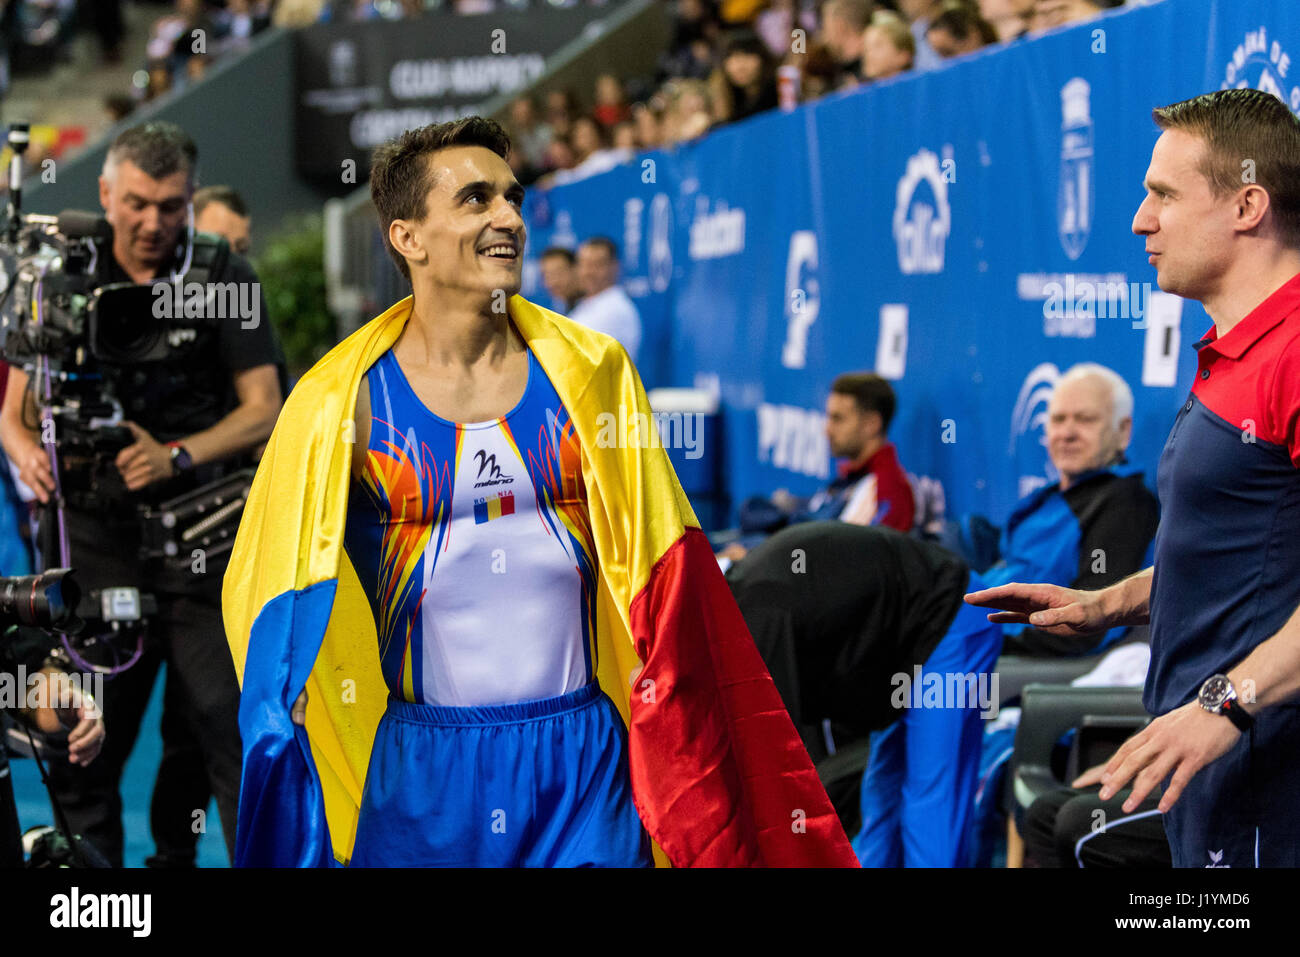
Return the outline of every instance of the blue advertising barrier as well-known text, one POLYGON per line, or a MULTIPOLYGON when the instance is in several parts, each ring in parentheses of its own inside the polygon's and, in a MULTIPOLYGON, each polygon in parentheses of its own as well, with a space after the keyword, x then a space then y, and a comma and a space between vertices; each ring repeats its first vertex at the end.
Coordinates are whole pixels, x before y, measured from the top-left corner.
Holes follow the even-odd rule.
POLYGON ((732 502, 781 487, 807 495, 833 475, 822 414, 830 381, 842 371, 873 369, 894 381, 900 405, 890 432, 907 470, 942 481, 950 516, 978 510, 1003 523, 1018 497, 1054 478, 1044 445, 1047 397, 1061 373, 1076 362, 1099 361, 1124 376, 1136 396, 1131 457, 1155 485, 1155 462, 1196 367, 1192 346, 1212 324, 1199 304, 1159 292, 1140 237, 1130 231, 1157 130, 1150 109, 1224 87, 1248 86, 1269 90, 1300 112, 1300 4, 1278 0, 1165 0, 971 56, 933 72, 902 77, 722 129, 691 145, 644 154, 610 173, 529 195, 525 209, 530 235, 524 294, 545 303, 535 258, 544 247, 606 234, 620 245, 625 286, 641 311, 646 333, 639 364, 645 383, 710 389, 722 401, 721 485, 732 502))

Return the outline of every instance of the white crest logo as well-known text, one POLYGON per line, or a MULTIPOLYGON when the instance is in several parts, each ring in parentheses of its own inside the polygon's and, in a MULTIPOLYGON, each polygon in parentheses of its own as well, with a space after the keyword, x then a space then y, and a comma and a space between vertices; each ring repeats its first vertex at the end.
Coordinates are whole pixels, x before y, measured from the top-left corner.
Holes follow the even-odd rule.
POLYGON ((357 55, 354 43, 349 40, 339 40, 330 45, 328 57, 328 66, 331 85, 339 87, 349 87, 356 84, 356 75, 357 55))
POLYGON ((782 364, 787 368, 804 368, 806 361, 806 348, 809 329, 818 316, 820 304, 820 284, 817 276, 818 262, 817 234, 809 230, 800 230, 791 234, 787 262, 784 311, 787 322, 787 335, 782 351, 782 364))
POLYGON ((951 211, 947 194, 947 183, 941 171, 938 156, 930 150, 922 149, 908 159, 906 171, 898 183, 893 221, 893 235, 897 245, 899 268, 903 274, 941 273, 943 269, 946 240, 951 230, 951 211), (918 193, 918 187, 923 183, 929 184, 930 198, 918 193))
POLYGON ((649 219, 648 268, 652 290, 661 294, 667 289, 673 273, 672 248, 671 244, 672 232, 671 202, 665 193, 657 193, 651 202, 649 219))
POLYGON ((1288 91, 1285 86, 1292 63, 1291 59, 1278 40, 1269 41, 1266 28, 1262 26, 1256 30, 1248 32, 1242 42, 1234 49, 1232 57, 1226 66, 1221 89, 1240 88, 1254 88, 1274 95, 1286 103, 1293 112, 1300 113, 1300 85, 1292 85, 1288 91))
POLYGON ((1022 385, 1011 418, 1008 454, 1015 455, 1018 441, 1024 436, 1037 433, 1037 444, 1043 447, 1044 469, 1048 474, 1020 474, 1018 485, 1018 496, 1023 497, 1056 477, 1046 452, 1046 426, 1051 395, 1061 376, 1060 370, 1054 363, 1042 363, 1030 371, 1022 385))
POLYGON ((1057 208, 1059 237, 1066 255, 1072 260, 1079 259, 1088 241, 1094 209, 1093 169, 1094 139, 1093 123, 1090 116, 1090 86, 1083 78, 1075 77, 1065 84, 1061 91, 1062 111, 1061 154, 1057 208))
POLYGON ((640 198, 633 197, 624 201, 624 264, 628 270, 639 269, 640 245, 644 203, 640 198))

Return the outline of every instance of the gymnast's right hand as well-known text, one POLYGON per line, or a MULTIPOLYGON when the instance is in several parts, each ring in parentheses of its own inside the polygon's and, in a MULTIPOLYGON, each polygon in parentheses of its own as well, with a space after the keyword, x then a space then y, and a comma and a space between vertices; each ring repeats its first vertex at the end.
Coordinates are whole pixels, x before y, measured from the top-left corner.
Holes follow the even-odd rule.
POLYGON ((308 694, 305 688, 293 703, 291 711, 291 720, 296 724, 300 726, 305 726, 307 701, 308 701, 308 694))

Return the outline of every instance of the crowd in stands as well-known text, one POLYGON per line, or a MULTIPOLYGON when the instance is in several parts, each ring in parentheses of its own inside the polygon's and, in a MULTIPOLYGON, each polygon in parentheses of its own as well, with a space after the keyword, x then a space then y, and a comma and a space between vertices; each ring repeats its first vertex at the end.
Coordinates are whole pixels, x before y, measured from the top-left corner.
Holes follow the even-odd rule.
POLYGON ((1093 19, 1122 0, 676 0, 671 39, 653 76, 621 78, 610 73, 597 77, 585 110, 572 91, 550 91, 541 104, 524 97, 512 104, 507 124, 518 153, 512 160, 521 182, 548 185, 573 181, 617 165, 641 150, 671 147, 695 139, 710 130, 783 105, 791 106, 839 91, 942 65, 946 60, 1061 26, 1093 19))
MULTIPOLYGON (((828 94, 939 66, 945 61, 1059 26, 1089 20, 1125 0, 674 0, 671 38, 652 75, 624 77, 609 73, 598 76, 589 95, 554 89, 540 103, 525 97, 512 105, 506 125, 518 147, 513 162, 521 182, 551 185, 580 179, 628 161, 638 151, 669 147, 698 138, 710 130, 783 105, 812 101, 828 94)), ((7 37, 8 50, 0 48, 0 91, 6 52, 46 45, 35 60, 52 62, 54 51, 79 27, 94 29, 108 62, 143 55, 130 92, 113 91, 103 103, 114 123, 129 114, 135 106, 200 79, 222 55, 245 48, 253 36, 270 25, 297 27, 320 23, 413 18, 436 11, 475 14, 542 6, 604 5, 612 0, 173 0, 147 3, 164 9, 153 22, 144 51, 122 51, 124 0, 0 0, 0 33, 7 37)))

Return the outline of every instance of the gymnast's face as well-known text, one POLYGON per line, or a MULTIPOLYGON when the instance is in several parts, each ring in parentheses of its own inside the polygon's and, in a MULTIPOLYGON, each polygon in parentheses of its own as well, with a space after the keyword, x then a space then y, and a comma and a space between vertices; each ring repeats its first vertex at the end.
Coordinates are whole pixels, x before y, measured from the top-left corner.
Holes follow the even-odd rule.
POLYGON ((423 220, 395 220, 390 227, 390 241, 408 259, 414 283, 430 282, 439 293, 480 295, 501 290, 508 296, 518 293, 527 232, 521 213, 524 192, 505 160, 487 148, 476 146, 456 146, 437 151, 428 159, 433 185, 427 194, 423 220))

